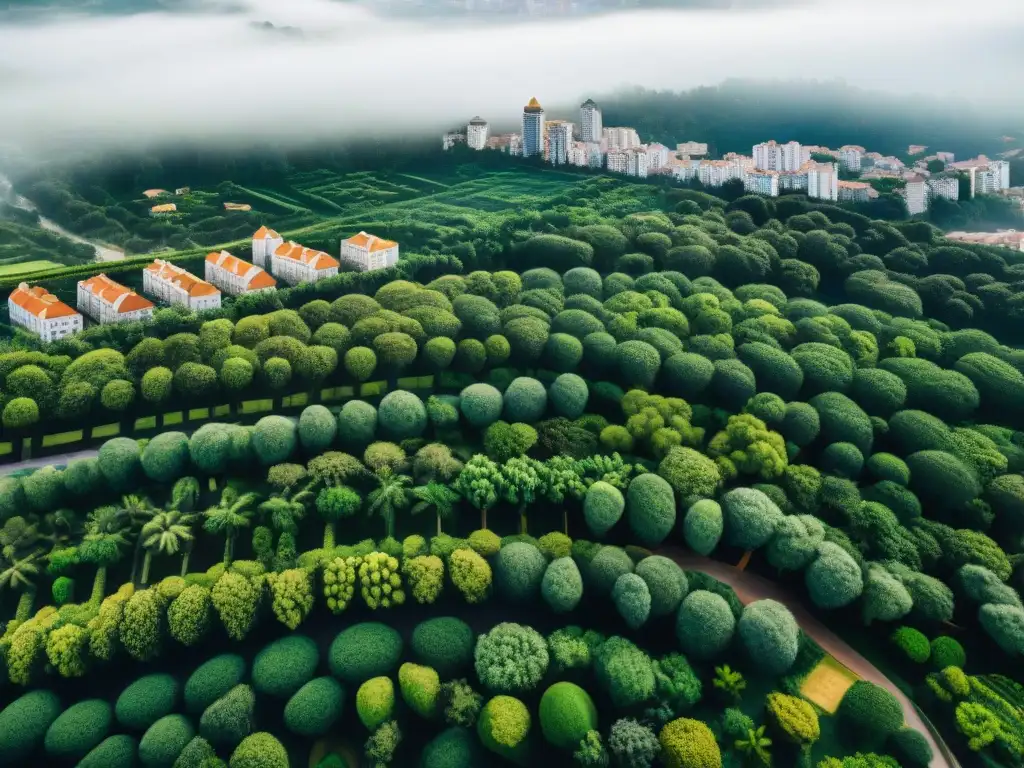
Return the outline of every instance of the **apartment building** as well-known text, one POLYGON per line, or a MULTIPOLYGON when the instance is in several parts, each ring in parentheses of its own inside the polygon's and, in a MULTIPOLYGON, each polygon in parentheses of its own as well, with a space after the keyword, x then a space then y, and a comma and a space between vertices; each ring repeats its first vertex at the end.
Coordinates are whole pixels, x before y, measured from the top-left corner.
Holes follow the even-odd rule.
POLYGON ((154 310, 154 304, 134 291, 118 283, 102 273, 77 283, 77 308, 82 312, 101 324, 147 320, 151 318, 154 310))
POLYGON ((324 252, 311 249, 289 240, 279 246, 271 255, 270 272, 276 277, 293 286, 305 282, 312 283, 338 274, 340 262, 324 252))
POLYGON ((342 262, 355 268, 360 271, 366 271, 395 266, 399 257, 399 243, 361 232, 341 242, 340 255, 342 262))
POLYGON ((221 292, 213 285, 191 274, 182 268, 160 259, 155 259, 153 263, 146 267, 143 272, 143 289, 146 293, 172 305, 176 304, 184 306, 191 310, 198 311, 221 307, 221 292))
POLYGON ((260 291, 276 291, 276 280, 262 268, 238 258, 226 251, 208 253, 204 266, 206 280, 230 295, 238 295, 260 291))
POLYGON ((41 286, 31 286, 26 283, 21 283, 10 295, 8 301, 9 315, 11 323, 38 337, 45 342, 57 341, 83 329, 83 316, 51 294, 41 286))

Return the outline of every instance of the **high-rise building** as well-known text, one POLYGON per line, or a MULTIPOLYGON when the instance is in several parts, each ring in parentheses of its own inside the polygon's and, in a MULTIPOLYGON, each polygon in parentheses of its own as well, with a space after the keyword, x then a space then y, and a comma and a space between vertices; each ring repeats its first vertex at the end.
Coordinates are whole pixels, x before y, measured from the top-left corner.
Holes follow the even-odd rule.
POLYGON ((483 150, 487 144, 488 134, 488 123, 480 117, 476 115, 467 125, 466 141, 468 148, 476 150, 483 150))
POLYGON ((865 203, 871 200, 871 188, 870 184, 864 182, 844 181, 838 181, 838 200, 845 202, 860 202, 865 203))
POLYGON ((840 166, 845 170, 851 172, 858 172, 861 170, 863 153, 860 147, 844 146, 838 151, 840 166))
POLYGON ((608 150, 619 149, 628 149, 636 147, 640 145, 640 141, 637 133, 635 129, 626 127, 611 127, 602 129, 602 137, 605 141, 608 150))
POLYGON ((649 162, 649 158, 646 146, 641 145, 627 150, 627 174, 631 176, 642 178, 646 178, 648 174, 649 162))
POLYGON ((778 172, 770 171, 753 171, 747 173, 744 179, 744 188, 746 192, 775 197, 779 196, 779 177, 778 172))
POLYGON ((590 143, 595 142, 600 142, 603 128, 602 123, 602 113, 593 100, 587 99, 580 107, 581 114, 580 131, 580 137, 581 141, 590 143))
POLYGON ((647 145, 647 155, 648 153, 647 165, 648 169, 652 171, 660 169, 667 165, 669 154, 668 148, 657 142, 647 145))
POLYGON ((834 163, 813 163, 808 165, 807 174, 807 197, 834 201, 838 199, 838 165, 834 163))
POLYGON ((690 157, 701 157, 708 154, 708 147, 707 143, 688 141, 676 145, 676 153, 690 157))
POLYGON ((937 197, 952 201, 957 201, 959 197, 959 181, 956 177, 939 176, 928 178, 927 183, 930 194, 933 199, 937 197))
POLYGON ((906 178, 906 183, 904 195, 908 211, 911 215, 923 213, 928 209, 928 187, 924 178, 918 175, 911 175, 906 178))
POLYGON ((789 172, 798 170, 804 161, 802 148, 798 142, 792 141, 785 144, 779 144, 773 140, 753 146, 753 152, 754 166, 759 170, 769 170, 789 172))
POLYGON ((561 120, 555 120, 546 122, 547 138, 547 150, 546 159, 551 163, 557 165, 566 165, 569 161, 569 151, 573 144, 573 123, 561 120))
POLYGON ((545 114, 543 109, 536 98, 532 98, 524 109, 522 120, 522 157, 529 157, 544 154, 545 122, 545 114))

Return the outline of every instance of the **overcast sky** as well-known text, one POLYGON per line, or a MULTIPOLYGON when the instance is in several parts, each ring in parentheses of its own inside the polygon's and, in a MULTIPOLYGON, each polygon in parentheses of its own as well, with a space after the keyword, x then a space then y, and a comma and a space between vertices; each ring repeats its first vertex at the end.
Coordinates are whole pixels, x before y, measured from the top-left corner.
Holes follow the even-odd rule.
POLYGON ((51 153, 66 147, 141 145, 181 138, 237 142, 246 140, 342 138, 371 131, 441 131, 476 114, 498 121, 514 120, 532 95, 543 103, 571 103, 627 85, 676 90, 717 83, 728 77, 845 79, 850 84, 867 88, 970 98, 992 106, 1019 105, 1024 79, 1024 19, 1019 0, 814 0, 727 11, 637 12, 594 17, 474 26, 451 18, 431 23, 379 18, 360 8, 327 0, 232 0, 243 11, 164 14, 90 17, 57 15, 37 25, 0 25, 0 142, 51 153), (305 33, 300 40, 251 28, 251 21, 298 27, 305 33))

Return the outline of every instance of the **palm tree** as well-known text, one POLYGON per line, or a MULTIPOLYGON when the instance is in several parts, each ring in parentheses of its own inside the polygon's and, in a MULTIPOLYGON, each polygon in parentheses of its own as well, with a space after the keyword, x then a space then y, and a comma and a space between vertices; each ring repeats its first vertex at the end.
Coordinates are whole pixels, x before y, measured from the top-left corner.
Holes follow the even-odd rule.
POLYGON ((187 476, 179 479, 173 486, 171 496, 171 508, 186 513, 192 512, 195 508, 200 496, 201 490, 199 482, 195 477, 187 476))
POLYGON ((130 527, 127 512, 123 509, 112 506, 104 506, 93 510, 87 517, 85 524, 85 536, 79 548, 79 558, 84 562, 93 563, 97 568, 89 603, 97 606, 102 599, 105 591, 106 576, 108 568, 119 560, 129 543, 125 533, 130 527))
POLYGON ((749 729, 746 738, 735 740, 735 746, 744 756, 747 760, 756 759, 761 766, 767 767, 771 765, 771 759, 770 748, 773 741, 764 734, 766 729, 763 725, 755 729, 749 729))
POLYGON ((233 544, 238 531, 249 526, 252 513, 251 507, 259 497, 254 493, 239 494, 228 486, 223 492, 220 502, 217 506, 207 509, 203 514, 205 518, 204 529, 208 532, 225 536, 225 545, 223 561, 225 565, 230 564, 233 552, 233 544))
MULTIPOLYGON (((193 541, 192 527, 196 519, 196 515, 186 514, 176 510, 156 514, 142 529, 140 537, 146 550, 142 569, 142 584, 147 585, 152 556, 156 553, 173 556, 179 552, 186 543, 193 541)), ((187 572, 188 552, 185 552, 182 563, 182 575, 187 572)))
POLYGON ((396 513, 406 508, 410 502, 410 491, 408 487, 411 483, 411 478, 405 475, 395 474, 388 468, 384 468, 375 475, 379 486, 367 496, 367 510, 370 515, 379 515, 384 519, 387 537, 393 537, 395 519, 396 513))
POLYGON ((39 552, 34 552, 18 559, 4 560, 3 568, 0 572, 0 593, 5 589, 20 590, 21 592, 14 620, 19 622, 27 620, 31 614, 33 604, 36 592, 35 580, 39 573, 39 567, 36 562, 39 556, 39 552))
POLYGON ((416 514, 433 509, 436 515, 437 535, 442 535, 442 520, 451 516, 454 512, 456 504, 461 498, 459 494, 443 483, 430 482, 412 489, 412 494, 418 501, 412 508, 412 513, 416 514))
POLYGON ((13 516, 7 520, 0 530, 0 553, 8 560, 20 559, 20 556, 34 549, 40 537, 38 525, 28 522, 23 516, 13 516))
POLYGON ((746 687, 746 681, 742 673, 731 669, 730 665, 722 665, 714 668, 715 674, 713 682, 714 687, 736 702, 740 701, 743 691, 746 687))
POLYGON ((72 510, 63 508, 43 515, 41 529, 41 537, 50 544, 51 549, 62 549, 71 546, 80 539, 83 532, 81 522, 72 510))
POLYGON ((157 513, 147 498, 132 494, 121 497, 120 509, 126 517, 129 525, 128 536, 135 538, 135 543, 130 580, 134 585, 138 571, 143 547, 141 533, 143 526, 157 513))

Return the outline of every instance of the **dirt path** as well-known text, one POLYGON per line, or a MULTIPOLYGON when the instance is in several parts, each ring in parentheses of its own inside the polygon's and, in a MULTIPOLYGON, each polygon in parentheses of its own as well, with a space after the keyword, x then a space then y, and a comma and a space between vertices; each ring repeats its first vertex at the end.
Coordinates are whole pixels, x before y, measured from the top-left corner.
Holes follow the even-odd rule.
POLYGON ((662 547, 657 552, 672 559, 685 569, 703 572, 729 585, 743 604, 764 599, 772 599, 787 606, 804 632, 810 636, 829 654, 861 678, 886 688, 898 699, 903 708, 907 725, 923 734, 934 752, 929 768, 959 768, 959 764, 944 743, 939 742, 908 697, 879 670, 826 626, 805 607, 801 601, 779 585, 755 574, 739 570, 733 566, 694 554, 675 547, 662 547))

